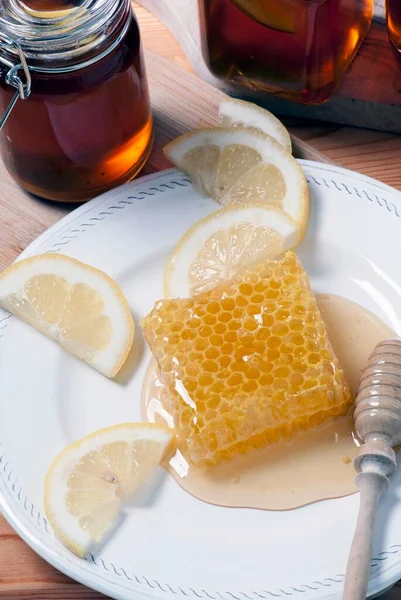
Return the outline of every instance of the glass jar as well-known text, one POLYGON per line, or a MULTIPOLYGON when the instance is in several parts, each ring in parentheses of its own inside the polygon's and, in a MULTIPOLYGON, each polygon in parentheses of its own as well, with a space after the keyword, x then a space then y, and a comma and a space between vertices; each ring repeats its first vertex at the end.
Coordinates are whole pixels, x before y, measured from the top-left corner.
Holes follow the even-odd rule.
POLYGON ((319 104, 327 101, 335 91, 369 29, 373 12, 373 0, 198 0, 199 4, 203 53, 204 59, 213 75, 231 84, 235 88, 245 88, 255 91, 270 92, 287 99, 306 104, 319 104))
POLYGON ((386 14, 388 31, 390 40, 397 51, 401 51, 401 5, 400 0, 386 0, 386 14))
POLYGON ((153 133, 149 96, 143 60, 139 31, 129 0, 84 0, 72 2, 65 0, 2 0, 0 11, 0 117, 10 107, 11 111, 3 126, 0 142, 1 156, 8 171, 17 182, 29 192, 47 199, 71 202, 84 201, 133 178, 145 163, 151 148, 153 133))

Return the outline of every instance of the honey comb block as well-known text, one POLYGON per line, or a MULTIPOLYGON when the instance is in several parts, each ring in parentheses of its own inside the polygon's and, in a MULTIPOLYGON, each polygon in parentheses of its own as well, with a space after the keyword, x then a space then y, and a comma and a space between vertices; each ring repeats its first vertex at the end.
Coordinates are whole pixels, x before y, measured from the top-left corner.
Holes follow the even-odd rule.
POLYGON ((351 405, 351 393, 331 345, 305 270, 294 253, 288 252, 280 258, 253 269, 242 277, 192 299, 160 300, 142 323, 144 334, 157 361, 166 392, 164 408, 173 415, 178 442, 183 453, 194 463, 213 462, 293 436, 296 431, 313 427, 332 417, 346 413, 351 405))

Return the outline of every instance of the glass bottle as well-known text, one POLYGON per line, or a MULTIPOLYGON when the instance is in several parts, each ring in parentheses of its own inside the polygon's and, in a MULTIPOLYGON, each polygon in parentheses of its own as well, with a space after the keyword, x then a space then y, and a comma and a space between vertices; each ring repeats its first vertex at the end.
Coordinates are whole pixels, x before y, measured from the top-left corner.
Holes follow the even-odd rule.
POLYGON ((386 0, 386 14, 388 31, 390 40, 394 46, 396 50, 401 51, 401 4, 399 0, 386 0))
POLYGON ((84 201, 133 178, 145 163, 152 145, 152 119, 139 31, 129 0, 24 0, 2 0, 0 8, 0 118, 11 104, 12 109, 1 132, 0 145, 2 159, 8 171, 27 191, 47 199, 76 202, 84 201), (13 97, 20 97, 12 108, 13 97))
POLYGON ((373 12, 373 0, 198 0, 199 5, 203 54, 205 61, 213 75, 231 84, 234 88, 273 93, 287 99, 306 104, 319 104, 327 101, 335 91, 369 29, 373 12))

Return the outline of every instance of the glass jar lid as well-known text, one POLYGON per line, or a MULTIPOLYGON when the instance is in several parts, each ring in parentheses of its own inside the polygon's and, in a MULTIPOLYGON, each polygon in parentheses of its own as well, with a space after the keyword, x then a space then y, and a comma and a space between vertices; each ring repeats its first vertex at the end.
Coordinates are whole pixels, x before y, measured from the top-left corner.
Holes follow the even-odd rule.
POLYGON ((26 100, 31 92, 31 72, 47 73, 51 74, 72 72, 89 66, 101 60, 118 46, 130 27, 132 15, 130 0, 74 0, 73 6, 69 0, 5 0, 0 0, 0 78, 4 78, 5 82, 16 90, 3 115, 0 115, 0 130, 3 128, 18 99, 26 100))
POLYGON ((20 62, 20 50, 22 51, 31 71, 50 72, 66 72, 82 68, 101 59, 113 49, 124 36, 129 24, 130 5, 128 0, 84 0, 71 6, 67 0, 2 0, 0 7, 0 60, 10 67, 20 62))

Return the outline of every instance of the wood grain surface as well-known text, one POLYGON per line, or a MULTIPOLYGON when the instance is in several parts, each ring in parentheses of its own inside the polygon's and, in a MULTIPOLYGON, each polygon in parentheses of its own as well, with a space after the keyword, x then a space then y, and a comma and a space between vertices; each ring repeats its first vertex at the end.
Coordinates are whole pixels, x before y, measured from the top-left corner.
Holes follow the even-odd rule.
MULTIPOLYGON (((137 13, 141 26, 145 46, 175 63, 175 69, 169 71, 167 65, 155 55, 147 54, 147 62, 156 126, 156 136, 155 147, 144 172, 151 172, 163 168, 168 165, 162 155, 161 148, 167 140, 186 129, 214 124, 216 118, 219 93, 189 74, 185 76, 177 68, 182 68, 189 72, 190 68, 178 44, 167 30, 143 9, 137 8, 137 13)), ((316 151, 345 166, 378 178, 401 189, 401 137, 362 130, 296 120, 291 122, 291 132, 310 143, 316 151)), ((0 600, 100 600, 103 596, 76 583, 49 566, 24 544, 0 516, 0 600)), ((69 211, 72 207, 42 201, 22 192, 0 165, 0 268, 6 267, 38 235, 69 211)), ((380 600, 401 600, 401 587, 395 587, 380 600)))

